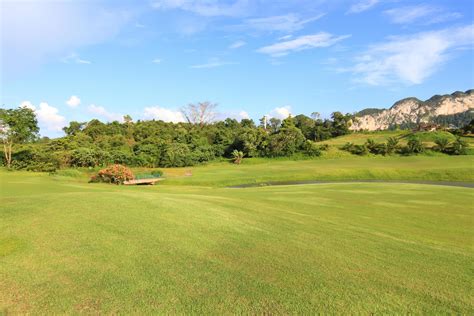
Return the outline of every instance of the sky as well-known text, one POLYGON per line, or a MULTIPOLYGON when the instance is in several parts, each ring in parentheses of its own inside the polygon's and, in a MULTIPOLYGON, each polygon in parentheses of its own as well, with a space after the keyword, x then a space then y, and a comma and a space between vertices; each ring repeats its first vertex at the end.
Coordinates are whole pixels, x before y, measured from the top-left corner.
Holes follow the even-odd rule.
POLYGON ((319 113, 325 118, 335 111, 352 113, 368 107, 387 108, 400 99, 411 96, 426 99, 436 94, 445 94, 474 88, 474 0, 147 0, 75 0, 0 0, 0 103, 3 108, 27 106, 35 110, 43 136, 56 137, 63 135, 62 128, 72 121, 86 121, 95 118, 105 121, 121 120, 126 113, 134 119, 158 119, 175 122, 184 120, 179 108, 191 103, 209 101, 218 104, 218 117, 251 118, 256 121, 265 115, 282 118, 289 115, 319 113))

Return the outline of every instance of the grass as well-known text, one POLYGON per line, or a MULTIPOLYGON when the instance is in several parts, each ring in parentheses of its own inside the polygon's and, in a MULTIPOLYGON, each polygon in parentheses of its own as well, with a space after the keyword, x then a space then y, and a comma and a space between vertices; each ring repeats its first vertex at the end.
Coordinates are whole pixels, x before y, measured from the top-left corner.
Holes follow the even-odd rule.
POLYGON ((256 314, 313 314, 319 312, 342 314, 396 313, 433 314, 473 314, 472 294, 473 230, 473 190, 465 188, 409 184, 355 183, 232 189, 219 187, 231 183, 243 183, 254 178, 261 180, 321 176, 338 178, 349 175, 367 177, 367 171, 374 170, 372 175, 454 177, 472 180, 472 161, 466 157, 399 157, 395 159, 358 158, 350 160, 276 161, 257 161, 239 166, 220 164, 192 168, 193 177, 179 177, 183 169, 165 170, 170 177, 165 185, 150 187, 125 187, 86 183, 86 178, 73 170, 57 176, 33 173, 0 171, 0 312, 13 313, 55 314, 59 313, 210 314, 247 313, 256 314))
POLYGON ((236 165, 224 162, 186 168, 176 168, 164 169, 167 179, 163 184, 168 185, 225 186, 276 181, 323 180, 372 180, 376 179, 391 180, 421 180, 444 181, 459 181, 474 182, 474 156, 436 156, 384 157, 380 156, 362 157, 351 155, 330 159, 322 157, 308 160, 279 160, 255 158, 245 159, 242 165, 236 165), (192 177, 183 176, 187 172, 192 172, 192 177))

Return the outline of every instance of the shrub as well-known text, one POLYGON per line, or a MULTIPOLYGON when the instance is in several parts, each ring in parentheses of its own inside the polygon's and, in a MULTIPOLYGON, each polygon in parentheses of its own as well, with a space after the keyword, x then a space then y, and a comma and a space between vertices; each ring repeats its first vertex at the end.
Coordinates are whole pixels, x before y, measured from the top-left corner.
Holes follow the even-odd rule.
POLYGON ((55 173, 57 169, 55 165, 53 163, 49 162, 44 162, 46 163, 40 162, 36 162, 38 163, 33 163, 27 166, 26 170, 30 171, 41 172, 55 173))
POLYGON ((450 142, 447 138, 442 137, 435 139, 435 141, 434 141, 436 145, 434 149, 440 152, 447 153, 450 142))
POLYGON ((424 149, 422 141, 418 138, 416 137, 411 137, 408 141, 406 146, 404 148, 404 153, 409 155, 412 154, 416 154, 424 152, 424 149))
POLYGON ((163 171, 159 170, 153 170, 151 173, 152 176, 159 177, 163 176, 163 171))
POLYGON ((366 155, 368 154, 368 150, 366 145, 364 144, 362 145, 353 145, 352 150, 351 148, 351 152, 352 154, 361 155, 366 155))
POLYGON ((322 145, 321 144, 319 148, 321 151, 325 151, 329 149, 329 144, 323 144, 322 145))
POLYGON ((91 177, 90 182, 99 182, 117 184, 122 184, 126 181, 135 179, 134 178, 133 172, 128 168, 122 165, 115 164, 101 170, 97 174, 91 177))
POLYGON ((366 145, 368 151, 373 154, 380 155, 384 155, 387 153, 387 149, 385 144, 383 143, 377 143, 373 140, 372 139, 368 139, 365 145, 366 145))
POLYGON ((348 142, 350 143, 346 143, 342 148, 344 150, 349 152, 353 154, 360 155, 365 155, 369 152, 367 147, 366 144, 360 145, 356 145, 352 143, 348 142))
POLYGON ((244 154, 242 151, 235 150, 232 152, 233 162, 236 164, 241 164, 242 160, 243 160, 244 154))
POLYGON ((386 147, 386 154, 390 155, 391 154, 396 153, 399 148, 399 141, 397 138, 393 137, 389 137, 387 140, 386 147))
POLYGON ((457 137, 457 139, 453 142, 452 147, 451 153, 454 155, 465 155, 467 154, 468 144, 467 142, 463 140, 459 137, 457 137))
POLYGON ((321 149, 313 142, 309 140, 307 140, 304 146, 305 154, 312 157, 316 157, 321 155, 321 149))

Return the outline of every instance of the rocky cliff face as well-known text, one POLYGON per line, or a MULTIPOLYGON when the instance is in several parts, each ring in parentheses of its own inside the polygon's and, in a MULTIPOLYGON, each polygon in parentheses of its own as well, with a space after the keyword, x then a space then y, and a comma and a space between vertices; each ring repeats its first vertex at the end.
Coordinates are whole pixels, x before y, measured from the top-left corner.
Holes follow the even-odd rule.
POLYGON ((357 118, 351 127, 352 130, 370 130, 368 131, 389 129, 391 127, 396 126, 431 122, 434 118, 444 115, 452 115, 474 110, 474 90, 469 90, 465 92, 456 92, 450 95, 437 95, 425 101, 422 101, 416 98, 409 98, 398 101, 389 109, 382 110, 372 109, 362 111, 356 114, 357 118))

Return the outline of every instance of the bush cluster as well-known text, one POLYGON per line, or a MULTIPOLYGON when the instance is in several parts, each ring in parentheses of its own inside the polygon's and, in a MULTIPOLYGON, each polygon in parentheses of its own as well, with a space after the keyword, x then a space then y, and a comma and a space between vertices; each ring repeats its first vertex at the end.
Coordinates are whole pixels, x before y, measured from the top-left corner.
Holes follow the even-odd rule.
MULTIPOLYGON (((417 137, 412 135, 408 139, 406 146, 399 146, 399 140, 393 137, 388 138, 386 143, 378 143, 371 139, 368 139, 363 145, 356 145, 352 143, 346 143, 341 149, 356 155, 365 155, 369 154, 380 155, 389 155, 393 154, 410 155, 414 155, 422 153, 426 151, 426 149, 421 140, 417 137)), ((463 140, 458 136, 455 141, 451 142, 446 138, 439 138, 435 140, 436 146, 430 149, 450 155, 467 155, 468 143, 463 140)))
POLYGON ((117 185, 122 184, 126 181, 134 179, 134 175, 132 171, 127 167, 117 164, 115 164, 101 170, 95 175, 91 176, 90 182, 95 183, 100 182, 104 183, 117 184, 117 185))

